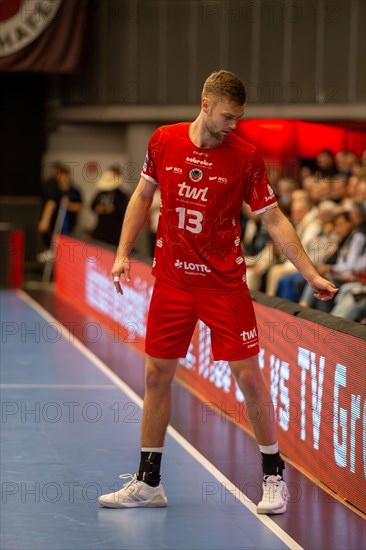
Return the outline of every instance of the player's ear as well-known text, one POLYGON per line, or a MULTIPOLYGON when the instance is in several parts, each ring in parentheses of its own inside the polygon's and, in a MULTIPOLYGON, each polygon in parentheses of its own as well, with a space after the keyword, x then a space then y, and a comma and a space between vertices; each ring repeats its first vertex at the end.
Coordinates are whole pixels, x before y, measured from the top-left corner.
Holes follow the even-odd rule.
POLYGON ((210 106, 210 99, 206 97, 203 97, 201 103, 201 107, 203 112, 208 113, 210 106))

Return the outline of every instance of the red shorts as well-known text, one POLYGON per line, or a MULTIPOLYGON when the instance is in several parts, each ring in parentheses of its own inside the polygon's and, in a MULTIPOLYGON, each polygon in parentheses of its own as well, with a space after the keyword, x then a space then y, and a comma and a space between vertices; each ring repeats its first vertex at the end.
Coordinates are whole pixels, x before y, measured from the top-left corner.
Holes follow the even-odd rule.
POLYGON ((197 292, 187 291, 156 279, 148 315, 145 348, 147 354, 153 357, 171 359, 185 357, 197 322, 199 319, 208 326, 211 332, 211 343, 214 360, 237 361, 254 355, 259 352, 258 339, 258 332, 254 310, 251 297, 247 287, 231 293, 197 292))

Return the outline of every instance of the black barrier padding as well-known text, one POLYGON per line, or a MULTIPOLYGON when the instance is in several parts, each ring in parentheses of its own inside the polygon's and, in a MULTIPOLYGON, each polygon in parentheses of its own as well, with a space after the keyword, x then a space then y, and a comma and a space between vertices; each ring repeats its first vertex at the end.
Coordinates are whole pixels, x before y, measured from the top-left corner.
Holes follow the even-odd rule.
POLYGON ((304 308, 298 315, 299 318, 305 319, 310 321, 337 331, 357 337, 357 338, 366 340, 366 326, 358 323, 341 318, 312 309, 304 308))
POLYGON ((280 298, 267 296, 267 295, 259 291, 251 291, 251 294, 254 301, 269 307, 280 310, 289 314, 315 323, 330 329, 359 338, 360 339, 366 340, 366 326, 355 322, 344 319, 310 308, 306 308, 296 303, 280 298))
POLYGON ((304 309, 304 308, 297 303, 292 302, 282 298, 268 296, 262 292, 258 291, 250 291, 253 300, 264 305, 283 311, 292 315, 298 315, 299 312, 304 309))

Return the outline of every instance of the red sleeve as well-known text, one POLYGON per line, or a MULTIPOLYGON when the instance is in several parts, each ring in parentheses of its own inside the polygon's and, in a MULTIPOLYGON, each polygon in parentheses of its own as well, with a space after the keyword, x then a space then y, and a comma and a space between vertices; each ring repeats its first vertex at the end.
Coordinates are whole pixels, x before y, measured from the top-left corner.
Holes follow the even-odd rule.
POLYGON ((157 165, 158 147, 161 135, 160 127, 159 129, 155 131, 149 141, 148 148, 142 170, 141 175, 148 180, 157 185, 158 185, 157 169, 157 165))
POLYGON ((257 151, 255 151, 250 162, 248 164, 245 193, 244 198, 245 202, 250 206, 254 214, 259 214, 277 205, 277 201, 269 182, 264 163, 257 151))

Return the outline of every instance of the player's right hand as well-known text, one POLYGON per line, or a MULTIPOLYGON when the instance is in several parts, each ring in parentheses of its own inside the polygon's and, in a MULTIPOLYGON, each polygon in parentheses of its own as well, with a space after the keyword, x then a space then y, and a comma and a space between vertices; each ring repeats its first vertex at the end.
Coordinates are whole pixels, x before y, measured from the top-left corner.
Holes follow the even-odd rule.
POLYGON ((130 261, 128 257, 124 257, 120 258, 116 258, 112 269, 111 274, 113 278, 113 282, 117 293, 123 295, 123 291, 120 282, 120 276, 123 274, 126 281, 129 282, 131 281, 130 272, 130 261))

